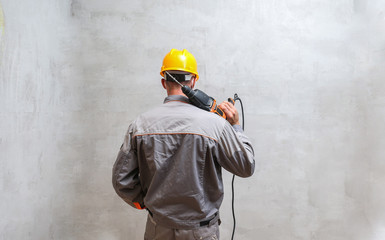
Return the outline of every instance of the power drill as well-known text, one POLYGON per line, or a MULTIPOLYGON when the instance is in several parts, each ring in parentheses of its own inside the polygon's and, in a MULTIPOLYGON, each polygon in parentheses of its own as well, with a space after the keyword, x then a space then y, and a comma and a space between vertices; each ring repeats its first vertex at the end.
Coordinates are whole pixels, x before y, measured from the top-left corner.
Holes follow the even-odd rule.
MULTIPOLYGON (((197 107, 207 111, 212 112, 226 119, 226 115, 222 109, 216 104, 216 100, 208 95, 202 91, 198 89, 193 90, 189 87, 185 85, 183 85, 177 80, 169 73, 166 70, 165 72, 170 78, 181 86, 182 91, 189 99, 192 104, 197 107)), ((235 101, 231 98, 228 98, 228 101, 234 105, 235 101)))

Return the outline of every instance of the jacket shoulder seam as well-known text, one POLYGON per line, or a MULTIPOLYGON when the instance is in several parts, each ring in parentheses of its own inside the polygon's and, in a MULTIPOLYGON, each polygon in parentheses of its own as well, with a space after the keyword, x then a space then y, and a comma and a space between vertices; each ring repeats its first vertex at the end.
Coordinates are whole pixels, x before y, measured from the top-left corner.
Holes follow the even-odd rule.
POLYGON ((208 138, 214 140, 216 142, 218 142, 218 140, 212 137, 202 134, 195 133, 189 132, 178 132, 174 133, 153 133, 137 134, 132 137, 134 138, 138 136, 156 135, 180 135, 178 134, 183 135, 196 135, 208 138))

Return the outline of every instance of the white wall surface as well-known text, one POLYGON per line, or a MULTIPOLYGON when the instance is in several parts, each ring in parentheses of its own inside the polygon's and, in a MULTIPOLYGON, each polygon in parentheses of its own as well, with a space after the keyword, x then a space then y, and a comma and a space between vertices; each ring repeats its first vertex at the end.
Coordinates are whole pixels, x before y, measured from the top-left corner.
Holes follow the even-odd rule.
MULTIPOLYGON (((111 185, 111 169, 129 123, 140 113, 162 103, 165 93, 161 87, 159 73, 163 57, 172 48, 187 49, 196 56, 201 78, 196 86, 221 101, 237 92, 245 104, 246 133, 253 141, 258 169, 253 177, 245 179, 236 178, 236 210, 238 225, 235 239, 294 240, 381 240, 385 239, 385 14, 385 2, 380 0, 298 0, 282 1, 260 0, 177 1, 103 0, 0 0, 4 15, 0 46, 0 239, 85 239, 100 240, 143 239, 146 214, 130 207, 117 197, 111 185)), ((232 224, 230 201, 230 173, 224 173, 226 195, 221 211, 222 220, 221 239, 230 239, 232 224)))

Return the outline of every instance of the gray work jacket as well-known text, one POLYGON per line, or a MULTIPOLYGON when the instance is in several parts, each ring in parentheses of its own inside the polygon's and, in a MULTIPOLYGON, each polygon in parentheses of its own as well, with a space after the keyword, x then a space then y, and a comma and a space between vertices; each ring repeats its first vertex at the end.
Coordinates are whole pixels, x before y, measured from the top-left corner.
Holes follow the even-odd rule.
POLYGON ((223 199, 222 167, 232 173, 241 177, 247 177, 253 174, 255 165, 253 149, 251 144, 239 125, 232 126, 224 118, 191 105, 186 97, 178 95, 171 95, 165 99, 164 104, 141 115, 130 125, 113 168, 113 185, 118 195, 130 205, 136 208, 147 208, 151 213, 156 223, 169 228, 182 229, 192 229, 200 226, 200 222, 210 220, 218 211, 223 199))

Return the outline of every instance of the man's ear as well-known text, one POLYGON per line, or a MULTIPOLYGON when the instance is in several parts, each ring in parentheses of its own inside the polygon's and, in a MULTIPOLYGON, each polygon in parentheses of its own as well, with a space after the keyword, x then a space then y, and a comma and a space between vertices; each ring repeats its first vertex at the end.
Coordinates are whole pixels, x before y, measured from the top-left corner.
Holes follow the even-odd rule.
POLYGON ((161 81, 163 88, 167 90, 166 86, 166 82, 164 81, 167 81, 163 78, 162 77, 161 81))
POLYGON ((192 80, 191 89, 194 89, 196 82, 196 78, 195 76, 192 80))

